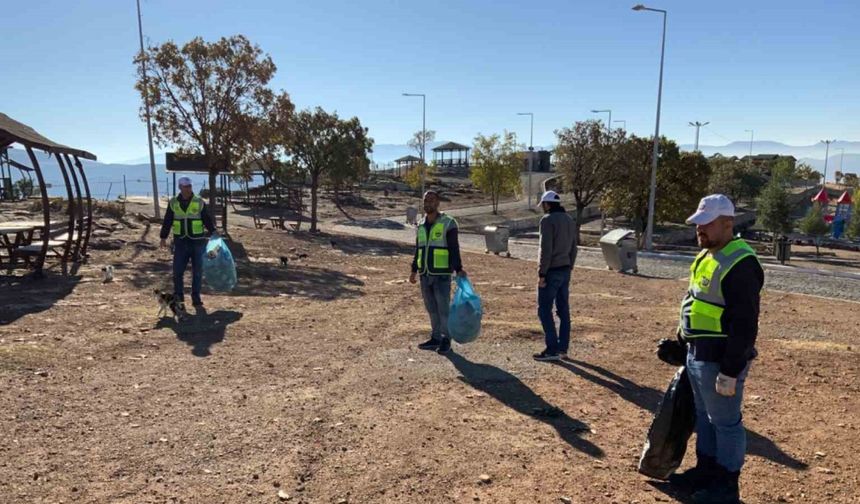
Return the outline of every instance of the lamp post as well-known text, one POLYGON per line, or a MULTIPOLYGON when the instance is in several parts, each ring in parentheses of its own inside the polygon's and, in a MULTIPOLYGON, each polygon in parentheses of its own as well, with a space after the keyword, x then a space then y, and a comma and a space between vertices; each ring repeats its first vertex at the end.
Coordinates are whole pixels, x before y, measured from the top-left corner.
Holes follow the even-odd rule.
POLYGON ((627 131, 626 124, 626 120, 615 120, 614 123, 623 123, 622 129, 625 131, 627 131))
POLYGON ((153 194, 154 216, 157 220, 161 217, 158 193, 158 185, 156 179, 156 172, 153 146, 150 107, 148 96, 145 55, 142 32, 142 25, 140 5, 140 0, 137 0, 137 8, 141 62, 141 72, 143 80, 143 92, 147 130, 151 174, 153 194))
POLYGON ((826 188, 826 179, 828 163, 829 153, 829 147, 831 143, 835 142, 835 138, 831 140, 822 140, 821 143, 825 143, 826 147, 825 161, 823 178, 824 180, 823 184, 823 188, 826 188))
POLYGON ((412 97, 422 97, 422 127, 421 150, 422 171, 421 172, 421 193, 420 197, 422 198, 425 191, 425 174, 427 169, 425 155, 426 133, 426 94, 407 93, 403 93, 403 96, 412 97))
POLYGON ((702 123, 698 121, 694 122, 689 122, 688 124, 696 128, 695 145, 694 152, 699 152, 699 136, 700 128, 710 123, 708 122, 702 123))
POLYGON ((592 109, 591 112, 594 113, 608 113, 607 129, 607 133, 611 133, 611 125, 612 121, 611 119, 612 111, 609 109, 598 110, 592 109))
POLYGON ((524 113, 517 113, 517 115, 526 116, 530 116, 530 132, 529 155, 529 162, 528 179, 527 183, 528 187, 528 208, 532 208, 532 179, 531 177, 533 169, 533 136, 534 114, 530 112, 524 113))
POLYGON ((663 17, 663 24, 658 92, 655 131, 653 147, 651 179, 649 196, 648 213, 648 220, 646 228, 645 243, 645 247, 648 251, 653 249, 653 235, 655 204, 656 182, 656 174, 658 162, 659 144, 659 131, 662 93, 663 72, 665 49, 665 43, 667 19, 667 11, 665 10, 651 8, 638 4, 632 8, 636 11, 648 11, 662 13, 663 17))
POLYGON ((751 130, 744 130, 745 132, 749 132, 750 134, 750 145, 748 161, 748 166, 750 167, 752 166, 753 144, 754 134, 754 130, 749 129, 751 130))

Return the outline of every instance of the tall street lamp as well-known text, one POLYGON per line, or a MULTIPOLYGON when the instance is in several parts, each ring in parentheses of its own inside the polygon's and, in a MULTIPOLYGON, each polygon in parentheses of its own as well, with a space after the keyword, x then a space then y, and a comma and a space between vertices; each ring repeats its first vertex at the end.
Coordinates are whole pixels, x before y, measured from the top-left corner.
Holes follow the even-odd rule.
POLYGON ((517 113, 517 115, 526 116, 530 116, 530 132, 529 155, 529 160, 528 183, 527 181, 528 189, 528 207, 532 209, 532 181, 531 177, 533 168, 533 136, 534 114, 530 112, 525 113, 517 113))
POLYGON ((143 92, 145 111, 145 117, 147 126, 148 144, 153 194, 154 216, 158 220, 160 217, 160 209, 158 193, 158 188, 154 156, 151 121, 150 106, 148 96, 148 90, 145 55, 142 32, 142 25, 140 5, 140 1, 137 0, 137 8, 141 62, 141 72, 143 80, 143 92))
POLYGON ((623 123, 622 128, 622 130, 626 131, 627 130, 626 125, 626 120, 615 120, 614 123, 623 123))
POLYGON ((694 122, 689 122, 688 124, 696 128, 695 145, 694 152, 699 152, 699 133, 701 127, 709 124, 709 122, 702 123, 698 121, 694 122))
POLYGON ((655 132, 653 146, 651 180, 650 187, 648 211, 648 220, 646 229, 645 246, 647 250, 653 250, 653 235, 655 204, 656 182, 656 174, 658 162, 659 144, 659 132, 664 62, 666 29, 667 21, 667 11, 665 10, 651 8, 638 4, 632 8, 636 11, 647 11, 663 13, 663 24, 660 67, 655 132))
POLYGON ((820 142, 826 144, 825 164, 824 167, 824 174, 823 178, 824 180, 823 187, 826 188, 826 179, 828 163, 829 153, 829 147, 831 143, 835 142, 835 138, 831 140, 823 140, 820 142))
POLYGON ((611 125, 612 121, 611 119, 612 111, 609 109, 598 110, 592 109, 591 112, 594 113, 608 113, 607 130, 608 133, 611 133, 611 125))
POLYGON ((422 199, 425 191, 425 173, 427 168, 426 163, 425 154, 426 132, 426 94, 406 93, 402 93, 403 96, 412 97, 422 97, 422 127, 421 150, 422 171, 421 172, 421 195, 422 199))

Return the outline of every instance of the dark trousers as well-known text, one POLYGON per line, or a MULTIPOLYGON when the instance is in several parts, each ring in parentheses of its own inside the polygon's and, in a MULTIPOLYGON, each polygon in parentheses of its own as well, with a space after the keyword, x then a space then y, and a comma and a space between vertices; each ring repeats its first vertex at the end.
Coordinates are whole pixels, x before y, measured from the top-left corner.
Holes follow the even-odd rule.
POLYGON ((448 320, 450 311, 451 289, 451 275, 421 275, 420 280, 421 290, 426 309, 430 317, 431 327, 431 338, 438 341, 448 337, 448 320))
POLYGON ((202 270, 203 256, 205 252, 207 241, 206 239, 194 240, 187 238, 174 239, 173 275, 174 287, 174 291, 177 301, 184 301, 184 283, 183 276, 190 259, 192 268, 192 304, 201 304, 201 299, 200 294, 202 282, 202 270))
POLYGON ((569 302, 569 284, 571 277, 571 271, 569 267, 549 269, 545 277, 546 287, 538 287, 538 315, 545 333, 546 349, 550 354, 556 354, 560 352, 567 353, 569 346, 571 324, 569 302), (557 332, 553 315, 553 305, 555 305, 560 322, 557 332))

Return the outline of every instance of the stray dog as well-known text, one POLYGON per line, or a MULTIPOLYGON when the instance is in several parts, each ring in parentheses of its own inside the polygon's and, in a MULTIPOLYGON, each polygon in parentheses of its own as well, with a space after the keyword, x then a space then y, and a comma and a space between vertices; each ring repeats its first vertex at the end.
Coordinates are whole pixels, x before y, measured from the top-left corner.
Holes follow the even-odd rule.
POLYGON ((154 289, 154 295, 159 304, 159 310, 156 317, 160 317, 168 314, 168 310, 172 314, 172 318, 178 322, 185 314, 184 302, 177 302, 175 295, 160 289, 154 289))
POLYGON ((114 278, 113 273, 113 266, 109 265, 101 267, 101 271, 103 272, 103 282, 106 283, 112 282, 114 278))
POLYGON ((280 262, 281 266, 286 268, 288 265, 288 261, 289 261, 288 257, 284 256, 280 256, 280 262))

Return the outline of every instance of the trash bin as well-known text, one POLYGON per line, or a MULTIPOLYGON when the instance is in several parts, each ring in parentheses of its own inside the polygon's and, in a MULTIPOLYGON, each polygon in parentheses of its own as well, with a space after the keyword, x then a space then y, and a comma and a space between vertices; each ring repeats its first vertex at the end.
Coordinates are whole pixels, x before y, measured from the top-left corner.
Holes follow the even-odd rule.
POLYGON ((406 220, 407 224, 417 225, 418 209, 415 207, 406 207, 406 220))
POLYGON ((510 236, 510 231, 508 227, 502 226, 486 226, 484 229, 486 248, 485 254, 491 252, 497 255, 501 253, 505 253, 507 257, 510 257, 508 243, 510 236))
POLYGON ((617 229, 607 233, 601 237, 599 243, 606 262, 609 269, 621 272, 626 271, 631 271, 638 274, 637 259, 637 245, 634 231, 625 229, 617 229))
POLYGON ((782 264, 790 260, 791 244, 789 240, 785 236, 781 236, 777 241, 776 248, 776 256, 778 261, 782 264))

